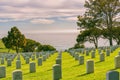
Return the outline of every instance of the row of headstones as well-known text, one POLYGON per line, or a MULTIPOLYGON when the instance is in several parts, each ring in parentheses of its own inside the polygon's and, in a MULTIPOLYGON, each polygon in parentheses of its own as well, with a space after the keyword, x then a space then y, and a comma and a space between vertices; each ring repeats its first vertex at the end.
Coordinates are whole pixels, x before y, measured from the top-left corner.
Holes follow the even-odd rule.
MULTIPOLYGON (((72 51, 69 51, 70 55, 74 57, 76 59, 74 60, 79 60, 80 57, 81 59, 81 57, 80 55, 79 57, 80 53, 72 51)), ((100 50, 99 49, 100 61, 104 61, 105 59, 105 53, 104 55, 105 52, 103 52, 100 50)), ((91 58, 95 58, 96 52, 94 49, 92 52, 87 52, 89 51, 86 51, 86 56, 90 56, 88 55, 91 53, 91 58)), ((106 49, 106 55, 106 56, 110 56, 111 50, 110 49, 106 49)), ((113 47, 114 49, 113 50, 114 50, 119 47, 113 47)), ((83 55, 82 58, 83 57, 84 57, 83 55)), ((113 52, 113 51, 112 51, 112 52, 113 52)))
POLYGON ((13 61, 17 55, 18 54, 2 54, 0 58, 0 59, 4 60, 5 59, 6 60, 11 59, 13 61))
POLYGON ((53 80, 60 80, 62 77, 62 52, 59 52, 57 57, 56 60, 56 64, 53 65, 53 80))
MULTIPOLYGON (((13 71, 13 73, 12 73, 12 80, 22 80, 22 71, 21 70, 15 70, 15 71, 13 71)), ((0 66, 0 78, 5 78, 6 77, 6 67, 5 66, 0 66)), ((30 73, 33 73, 36 72, 36 63, 35 62, 32 62, 30 63, 29 71, 30 71, 30 73)), ((20 65, 19 65, 20 66, 20 65)), ((19 68, 20 68, 20 67, 19 68)))
MULTIPOLYGON (((12 77, 13 75, 12 80, 22 80, 22 71, 20 70, 15 70, 14 72, 13 70, 13 74, 12 77)), ((36 72, 36 63, 34 62, 30 62, 29 65, 29 69, 30 73, 32 73, 36 72)), ((6 67, 4 66, 0 66, 0 78, 5 78, 6 76, 6 67)), ((16 60, 16 69, 21 69, 21 61, 20 60, 16 60)), ((42 66, 42 63, 43 59, 39 57, 38 60, 38 66, 42 66)), ((56 62, 57 62, 57 61, 56 60, 56 62)), ((58 62, 59 64, 59 61, 58 62)))
MULTIPOLYGON (((84 54, 86 54, 86 56, 89 56, 91 52, 91 58, 94 58, 95 56, 96 50, 92 50, 90 51, 86 50, 84 54)), ((111 50, 109 49, 104 50, 106 51, 98 50, 99 55, 101 53, 106 53, 106 56, 110 56, 110 52, 111 54, 113 51, 111 53, 111 50)), ((74 57, 76 53, 79 54, 83 54, 75 51, 69 51, 70 54, 74 57)))
MULTIPOLYGON (((55 64, 53 67, 53 80, 58 80, 62 78, 62 76, 61 65, 59 64, 55 64)), ((119 77, 119 72, 117 71, 111 71, 107 72, 106 76, 106 80, 120 80, 119 77)), ((22 76, 22 71, 20 70, 16 70, 12 72, 12 80, 22 80, 23 79, 22 76)), ((0 78, 3 77, 1 78, 6 77, 6 71, 5 73, 6 68, 3 66, 1 66, 0 69, 0 78)), ((91 72, 95 72, 91 69, 90 70, 90 66, 87 71, 91 73, 91 72)), ((88 61, 90 62, 87 64, 90 64, 91 63, 93 67, 93 62, 88 61)))
MULTIPOLYGON (((115 67, 116 68, 120 68, 120 51, 119 51, 117 57, 116 55, 114 61, 115 67)), ((79 65, 83 65, 85 60, 84 61, 84 56, 82 56, 80 55, 79 57, 78 53, 75 57, 75 60, 79 60, 79 65)), ((99 61, 100 59, 100 62, 105 61, 105 55, 106 54, 102 53, 100 55, 99 61)))
MULTIPOLYGON (((84 64, 84 56, 80 55, 79 57, 79 54, 73 54, 75 55, 70 54, 76 59, 74 60, 79 60, 79 64, 84 64)), ((100 61, 105 61, 105 54, 104 53, 100 53, 99 56, 100 56, 99 60, 100 58, 100 61)), ((91 58, 95 58, 95 52, 92 52, 91 54, 91 58)), ((108 52, 106 56, 110 56, 110 52, 109 54, 108 52)))
MULTIPOLYGON (((95 53, 96 49, 92 47, 90 48, 85 48, 73 49, 67 51, 70 53, 75 53, 75 52, 83 54, 86 53, 86 56, 89 55, 90 52, 93 51, 94 51, 95 53)), ((98 49, 98 53, 101 53, 102 51, 106 52, 105 51, 107 52, 107 49, 111 54, 114 50, 115 52, 115 48, 116 49, 120 46, 117 45, 115 46, 111 46, 99 47, 98 49)))
MULTIPOLYGON (((47 60, 50 56, 43 55, 41 59, 41 57, 37 58, 38 60, 38 62, 42 60, 45 61, 46 61, 46 58, 47 60)), ((18 64, 20 65, 21 63, 20 58, 20 54, 17 54, 17 58, 16 65, 18 64)), ((12 60, 11 59, 7 59, 7 66, 11 66, 12 64, 12 60)), ((30 61, 29 57, 26 57, 25 59, 27 65, 30 61)), ((5 63, 4 57, 3 59, 2 57, 0 61, 2 65, 5 63)), ((32 56, 32 60, 35 60, 35 56, 33 54, 32 56)), ((52 52, 51 54, 53 54, 52 52)), ((15 57, 14 56, 14 58, 15 58, 15 57)), ((40 63, 39 62, 39 64, 40 64, 40 63)), ((16 67, 17 67, 18 66, 16 66, 16 67)))
POLYGON ((44 60, 44 57, 48 58, 54 53, 56 52, 54 51, 49 52, 51 51, 48 52, 41 52, 37 53, 39 52, 28 54, 30 53, 22 53, 21 55, 23 56, 24 60, 27 58, 32 58, 32 60, 35 60, 36 58, 43 57, 44 60))
POLYGON ((7 61, 7 66, 11 66, 12 61, 14 60, 17 55, 18 54, 14 54, 13 56, 12 54, 12 57, 6 59, 6 57, 4 57, 0 58, 0 64, 3 65, 5 64, 5 61, 7 61))

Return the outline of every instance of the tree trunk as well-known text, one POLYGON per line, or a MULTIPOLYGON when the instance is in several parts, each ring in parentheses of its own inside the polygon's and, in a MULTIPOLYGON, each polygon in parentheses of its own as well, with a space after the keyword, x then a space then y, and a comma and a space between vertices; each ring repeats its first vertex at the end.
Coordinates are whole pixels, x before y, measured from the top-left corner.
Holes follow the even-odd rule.
POLYGON ((20 52, 19 51, 19 49, 17 45, 16 47, 16 53, 20 52))
POLYGON ((94 43, 96 50, 98 47, 98 40, 95 36, 94 43))
POLYGON ((120 41, 119 38, 117 42, 116 40, 118 46, 119 44, 120 46, 120 41))
POLYGON ((8 49, 8 54, 10 51, 10 49, 8 49))
POLYGON ((112 37, 111 38, 110 36, 109 41, 110 46, 113 46, 112 37))

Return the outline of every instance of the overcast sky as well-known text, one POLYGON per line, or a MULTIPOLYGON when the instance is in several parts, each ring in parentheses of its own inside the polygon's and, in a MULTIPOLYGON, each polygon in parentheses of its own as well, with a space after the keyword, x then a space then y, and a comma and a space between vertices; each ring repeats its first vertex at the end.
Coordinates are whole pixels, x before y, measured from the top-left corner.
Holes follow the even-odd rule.
POLYGON ((21 31, 25 33, 29 33, 46 32, 75 32, 77 29, 76 20, 77 22, 77 16, 83 14, 85 10, 84 6, 83 8, 84 2, 86 0, 0 0, 0 35, 1 33, 5 33, 13 26, 17 26, 20 30, 21 31))

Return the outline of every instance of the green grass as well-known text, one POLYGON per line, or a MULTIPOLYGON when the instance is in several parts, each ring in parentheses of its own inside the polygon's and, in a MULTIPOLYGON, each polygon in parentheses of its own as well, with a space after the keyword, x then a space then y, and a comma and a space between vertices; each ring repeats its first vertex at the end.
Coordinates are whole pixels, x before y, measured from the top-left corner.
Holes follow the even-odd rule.
MULTIPOLYGON (((0 53, 7 53, 8 51, 8 50, 4 45, 1 39, 0 41, 0 53)), ((10 50, 10 53, 15 53, 15 51, 14 50, 10 50)))
MULTIPOLYGON (((111 55, 106 57, 104 62, 99 62, 99 56, 97 52, 96 54, 96 58, 93 59, 95 63, 95 72, 90 74, 86 74, 86 61, 92 58, 89 57, 91 56, 85 56, 84 54, 85 58, 85 64, 83 65, 79 65, 79 62, 75 60, 72 56, 68 55, 70 54, 65 52, 62 54, 62 79, 59 80, 106 80, 106 72, 110 70, 115 70, 120 72, 120 69, 114 69, 114 58, 117 54, 118 56, 118 52, 120 49, 119 47, 117 50, 112 53, 111 54, 111 55)), ((25 64, 25 62, 21 56, 22 65, 22 69, 21 69, 23 73, 23 79, 26 80, 52 80, 52 67, 55 63, 55 60, 58 54, 56 53, 50 57, 50 58, 46 60, 48 61, 43 62, 43 65, 41 66, 37 66, 36 64, 36 69, 37 69, 35 73, 29 73, 29 65, 27 64, 25 64)), ((6 78, 1 78, 0 80, 11 80, 12 72, 13 71, 15 70, 15 61, 14 59, 13 64, 11 67, 8 67, 6 66, 7 73, 6 78)), ((37 59, 35 62, 37 63, 37 59)))

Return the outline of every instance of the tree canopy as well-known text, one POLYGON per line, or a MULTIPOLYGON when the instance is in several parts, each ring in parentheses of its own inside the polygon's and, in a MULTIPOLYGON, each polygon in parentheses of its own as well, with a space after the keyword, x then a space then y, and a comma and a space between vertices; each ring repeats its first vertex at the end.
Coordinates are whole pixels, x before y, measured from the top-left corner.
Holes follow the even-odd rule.
MULTIPOLYGON (((117 29, 120 24, 120 21, 118 17, 118 16, 120 13, 120 1, 118 0, 86 0, 84 6, 86 9, 85 13, 84 14, 84 15, 76 17, 78 18, 77 24, 80 28, 80 30, 83 30, 78 36, 76 40, 80 43, 80 42, 84 42, 83 43, 87 41, 94 42, 92 43, 97 44, 98 42, 98 38, 104 36, 104 38, 108 39, 111 46, 113 45, 112 41, 113 39, 117 41, 117 44, 119 40, 115 38, 115 34, 117 35, 119 33, 115 33, 115 29, 117 32, 116 28, 112 28, 115 27, 117 27, 117 29)), ((97 45, 94 46, 97 47, 97 45)))
POLYGON ((24 47, 26 44, 26 40, 25 36, 21 33, 17 27, 12 27, 10 31, 8 31, 8 33, 7 37, 3 37, 2 39, 4 44, 5 44, 6 48, 10 48, 8 49, 12 48, 15 48, 17 54, 19 52, 20 48, 24 47))

